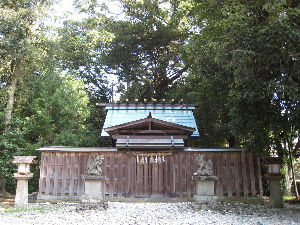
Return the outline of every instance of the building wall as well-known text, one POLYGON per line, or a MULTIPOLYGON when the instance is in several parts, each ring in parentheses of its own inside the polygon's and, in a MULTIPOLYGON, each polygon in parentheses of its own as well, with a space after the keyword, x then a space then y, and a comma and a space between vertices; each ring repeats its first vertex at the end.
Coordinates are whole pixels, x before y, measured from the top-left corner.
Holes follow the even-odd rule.
POLYGON ((90 150, 85 148, 65 149, 63 148, 53 150, 40 149, 42 153, 40 172, 39 191, 39 199, 50 199, 79 198, 84 192, 84 183, 80 176, 86 174, 86 168, 87 162, 90 156, 95 157, 101 153, 104 157, 102 167, 103 175, 106 176, 105 183, 105 196, 110 197, 162 197, 191 198, 195 193, 194 173, 197 171, 196 156, 201 153, 207 159, 212 160, 214 174, 219 178, 215 183, 215 194, 221 197, 239 197, 262 196, 262 190, 260 160, 253 153, 233 150, 193 149, 178 152, 171 154, 146 151, 140 152, 119 152, 114 150, 104 149, 94 149, 90 150))

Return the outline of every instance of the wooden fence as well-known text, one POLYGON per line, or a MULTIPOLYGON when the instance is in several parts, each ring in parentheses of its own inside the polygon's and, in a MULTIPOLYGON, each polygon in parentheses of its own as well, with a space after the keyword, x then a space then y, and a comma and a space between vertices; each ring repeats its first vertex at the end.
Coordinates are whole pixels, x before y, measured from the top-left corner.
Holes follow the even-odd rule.
POLYGON ((48 196, 80 197, 84 192, 84 182, 80 177, 86 173, 86 168, 87 162, 90 156, 95 157, 100 154, 104 155, 104 160, 102 165, 103 175, 106 176, 105 185, 105 195, 109 197, 168 197, 191 198, 195 193, 195 189, 194 174, 197 170, 196 155, 201 154, 207 159, 212 160, 214 174, 219 178, 215 183, 215 194, 221 197, 238 197, 261 196, 262 192, 261 174, 260 167, 260 159, 249 152, 235 151, 182 151, 171 155, 146 152, 139 152, 129 153, 114 151, 89 151, 82 148, 75 151, 57 151, 41 149, 42 153, 40 172, 39 191, 39 196, 48 196))

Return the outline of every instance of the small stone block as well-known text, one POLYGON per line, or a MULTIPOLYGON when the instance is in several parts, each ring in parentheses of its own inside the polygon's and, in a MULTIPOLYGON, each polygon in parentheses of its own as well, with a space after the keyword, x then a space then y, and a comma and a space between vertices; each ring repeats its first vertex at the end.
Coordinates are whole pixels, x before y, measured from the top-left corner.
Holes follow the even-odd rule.
POLYGON ((214 180, 197 180, 196 183, 196 195, 203 196, 210 196, 214 195, 214 180))
POLYGON ((205 206, 213 208, 217 206, 218 202, 218 196, 201 196, 195 195, 197 196, 194 196, 197 203, 199 205, 205 206))
POLYGON ((102 211, 107 209, 108 208, 108 204, 104 202, 96 202, 94 203, 81 203, 76 207, 76 211, 94 210, 97 210, 102 211))

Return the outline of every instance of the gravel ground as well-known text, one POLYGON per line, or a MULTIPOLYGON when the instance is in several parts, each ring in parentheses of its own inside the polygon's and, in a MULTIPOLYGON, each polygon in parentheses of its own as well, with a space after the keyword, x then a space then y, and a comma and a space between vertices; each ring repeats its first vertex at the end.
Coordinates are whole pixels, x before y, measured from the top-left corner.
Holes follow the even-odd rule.
POLYGON ((201 210, 193 203, 186 202, 174 203, 131 203, 109 202, 106 210, 100 211, 92 210, 80 211, 76 210, 78 205, 69 203, 49 204, 30 204, 27 210, 10 210, 6 209, 0 205, 0 224, 5 225, 7 224, 12 225, 16 224, 20 225, 27 224, 45 225, 64 224, 62 225, 73 224, 71 225, 80 224, 88 225, 91 224, 123 224, 170 224, 174 225, 181 224, 268 224, 278 224, 282 225, 287 224, 300 224, 300 205, 286 205, 284 209, 276 209, 266 205, 251 205, 234 203, 219 205, 213 210, 201 210))

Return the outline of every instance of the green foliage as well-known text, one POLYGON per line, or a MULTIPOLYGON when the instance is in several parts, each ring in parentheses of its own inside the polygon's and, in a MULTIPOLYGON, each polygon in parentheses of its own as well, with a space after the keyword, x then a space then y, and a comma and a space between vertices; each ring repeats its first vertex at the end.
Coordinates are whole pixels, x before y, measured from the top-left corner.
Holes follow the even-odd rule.
MULTIPOLYGON (((21 145, 24 144, 24 140, 22 138, 22 132, 20 129, 21 120, 14 120, 11 124, 11 128, 9 132, 4 133, 0 133, 0 187, 1 191, 4 189, 12 194, 15 190, 15 180, 12 175, 16 172, 17 166, 14 164, 12 164, 14 154, 15 155, 21 155, 23 150, 21 145)), ((5 125, 4 112, 0 112, 0 128, 3 128, 5 125)))
POLYGON ((30 110, 27 115, 23 115, 26 119, 24 127, 26 130, 26 139, 31 141, 33 143, 37 141, 43 145, 53 143, 60 145, 66 144, 66 137, 73 138, 68 141, 68 145, 73 145, 78 146, 81 144, 78 135, 86 128, 84 123, 89 114, 88 104, 89 100, 83 86, 83 82, 78 80, 71 75, 62 76, 55 74, 49 75, 47 74, 43 77, 41 77, 37 84, 36 88, 35 95, 31 102, 27 102, 27 106, 30 105, 30 110))
POLYGON ((279 151, 282 142, 292 143, 292 140, 282 139, 282 134, 291 137, 292 133, 298 137, 300 131, 294 128, 299 122, 299 61, 295 56, 299 50, 299 26, 295 19, 296 9, 284 2, 262 1, 241 1, 237 0, 220 3, 216 1, 202 1, 196 4, 192 15, 197 18, 197 24, 200 28, 199 35, 193 37, 189 43, 189 53, 196 55, 195 63, 186 84, 197 97, 194 98, 199 105, 200 127, 204 127, 204 137, 209 136, 220 140, 219 134, 226 140, 233 138, 238 141, 240 145, 263 154, 269 152, 271 148, 276 146, 279 151))
POLYGON ((123 21, 110 21, 107 28, 115 37, 108 43, 104 53, 101 58, 101 62, 106 68, 107 72, 117 75, 120 81, 127 83, 128 96, 136 98, 148 98, 148 95, 157 99, 165 98, 169 86, 185 72, 186 72, 189 66, 183 62, 183 57, 185 53, 185 43, 190 35, 187 27, 183 25, 186 18, 186 7, 182 6, 176 1, 133 1, 127 0, 122 2, 124 8, 124 12, 128 19, 123 21), (148 90, 136 92, 136 83, 140 83, 141 89, 148 90), (153 88, 148 92, 149 83, 153 88))
POLYGON ((108 19, 102 15, 97 16, 92 16, 81 21, 65 21, 64 26, 58 29, 57 45, 58 45, 56 60, 62 63, 62 68, 75 74, 86 84, 86 88, 91 98, 94 98, 101 102, 107 102, 110 95, 110 90, 106 76, 105 70, 100 61, 100 55, 103 54, 103 46, 113 38, 112 34, 105 29, 106 24, 108 19))

